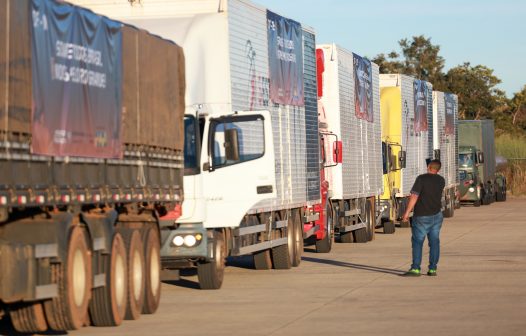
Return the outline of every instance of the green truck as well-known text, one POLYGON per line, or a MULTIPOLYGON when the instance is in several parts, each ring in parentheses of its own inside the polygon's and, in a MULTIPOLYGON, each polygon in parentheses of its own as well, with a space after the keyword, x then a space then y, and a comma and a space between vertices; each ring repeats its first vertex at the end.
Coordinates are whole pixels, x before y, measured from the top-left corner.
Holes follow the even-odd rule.
POLYGON ((486 205, 496 201, 505 201, 506 197, 506 181, 504 176, 496 173, 495 147, 494 138, 494 124, 493 120, 461 120, 458 124, 459 158, 459 176, 460 182, 459 191, 460 201, 463 203, 471 203, 475 206, 486 205))

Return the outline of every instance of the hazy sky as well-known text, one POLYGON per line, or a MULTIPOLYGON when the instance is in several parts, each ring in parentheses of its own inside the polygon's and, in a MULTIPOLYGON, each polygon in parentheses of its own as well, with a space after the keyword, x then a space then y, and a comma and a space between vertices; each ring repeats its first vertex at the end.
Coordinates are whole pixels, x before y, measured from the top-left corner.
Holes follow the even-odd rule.
POLYGON ((317 43, 328 43, 335 42, 352 51, 363 56, 373 57, 380 53, 387 53, 393 50, 399 51, 398 40, 424 34, 441 47, 440 55, 446 59, 445 70, 468 61, 473 65, 482 64, 494 69, 494 74, 502 80, 499 87, 505 91, 509 97, 526 85, 526 0, 340 0, 252 0, 282 15, 296 20, 315 29, 317 36, 317 43))

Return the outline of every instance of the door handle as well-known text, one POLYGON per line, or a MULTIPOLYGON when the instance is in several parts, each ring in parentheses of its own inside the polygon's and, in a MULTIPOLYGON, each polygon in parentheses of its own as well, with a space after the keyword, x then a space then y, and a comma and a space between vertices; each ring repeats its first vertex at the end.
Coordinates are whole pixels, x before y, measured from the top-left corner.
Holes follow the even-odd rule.
POLYGON ((265 185, 261 186, 257 186, 257 194, 263 194, 272 193, 273 191, 273 186, 271 185, 265 185))

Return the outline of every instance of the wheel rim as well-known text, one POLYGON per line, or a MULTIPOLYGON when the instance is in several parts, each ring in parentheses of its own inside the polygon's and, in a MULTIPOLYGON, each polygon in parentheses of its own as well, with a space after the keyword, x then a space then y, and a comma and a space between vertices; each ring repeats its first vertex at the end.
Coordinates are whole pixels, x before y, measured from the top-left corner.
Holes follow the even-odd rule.
POLYGON ((153 294, 156 294, 158 290, 159 286, 159 281, 160 277, 159 274, 160 270, 159 261, 159 257, 157 249, 153 248, 152 249, 150 256, 150 286, 153 294))
POLYGON ((133 254, 133 281, 134 289, 133 287, 134 296, 136 300, 139 300, 141 295, 142 289, 143 273, 143 269, 141 260, 141 256, 140 252, 136 249, 133 254))
POLYGON ((125 280, 126 282, 125 266, 123 257, 119 253, 116 257, 114 273, 114 281, 115 285, 116 301, 119 307, 124 304, 125 294, 125 280))
POLYGON ((75 305, 80 308, 84 302, 85 297, 86 285, 86 265, 83 252, 79 249, 77 249, 74 254, 73 263, 73 294, 75 305))

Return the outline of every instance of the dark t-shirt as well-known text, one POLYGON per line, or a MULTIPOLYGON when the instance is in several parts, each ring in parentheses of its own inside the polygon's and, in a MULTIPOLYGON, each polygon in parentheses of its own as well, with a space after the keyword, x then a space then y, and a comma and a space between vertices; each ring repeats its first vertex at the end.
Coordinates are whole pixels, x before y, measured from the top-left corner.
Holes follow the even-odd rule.
POLYGON ((437 174, 426 173, 418 176, 412 188, 411 193, 419 196, 413 211, 413 216, 428 216, 438 214, 441 210, 441 205, 442 193, 445 186, 445 181, 443 177, 437 174))

